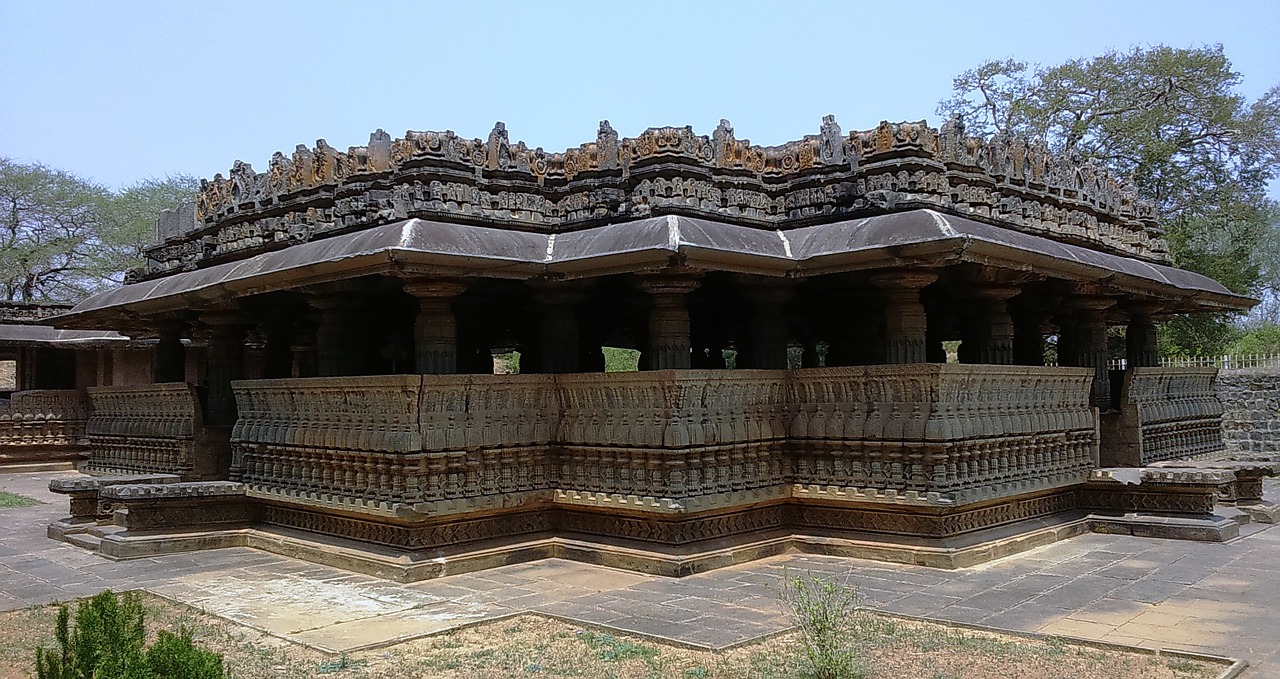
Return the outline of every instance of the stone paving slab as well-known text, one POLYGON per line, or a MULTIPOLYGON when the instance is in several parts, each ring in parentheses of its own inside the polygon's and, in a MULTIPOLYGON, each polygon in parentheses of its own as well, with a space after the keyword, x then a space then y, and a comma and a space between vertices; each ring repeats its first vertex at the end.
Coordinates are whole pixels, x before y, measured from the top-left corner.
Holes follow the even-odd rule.
MULTIPOLYGON (((72 599, 111 589, 143 588, 289 639, 336 651, 379 645, 526 611, 663 638, 702 647, 723 648, 787 629, 790 623, 774 592, 783 574, 813 573, 860 586, 869 605, 893 613, 1026 631, 1067 635, 1154 648, 1174 648, 1247 658, 1252 664, 1244 679, 1280 678, 1280 531, 1257 523, 1243 527, 1241 537, 1228 543, 1201 543, 1090 534, 969 569, 953 571, 815 555, 784 555, 676 580, 553 559, 404 585, 246 548, 221 549, 114 562, 45 537, 46 524, 67 514, 66 498, 48 493, 48 481, 73 471, 0 475, 0 488, 34 497, 49 504, 0 511, 0 610, 72 599)), ((1275 481, 1267 481, 1268 498, 1280 496, 1275 481)))

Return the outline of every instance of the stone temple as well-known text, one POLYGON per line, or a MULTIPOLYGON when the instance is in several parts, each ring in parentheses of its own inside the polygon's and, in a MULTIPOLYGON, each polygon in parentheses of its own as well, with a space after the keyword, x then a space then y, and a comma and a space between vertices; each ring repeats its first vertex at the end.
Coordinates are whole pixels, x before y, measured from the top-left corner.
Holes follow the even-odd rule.
POLYGON ((1172 315, 1243 310, 1256 303, 1203 276, 1174 268, 1152 210, 1119 178, 1017 138, 973 139, 957 124, 893 123, 847 134, 828 116, 817 134, 773 148, 738 140, 726 120, 708 137, 686 128, 657 128, 623 139, 604 121, 594 141, 558 154, 512 142, 500 122, 485 141, 437 131, 371 135, 368 145, 338 150, 323 142, 275 156, 262 174, 243 163, 203 184, 197 204, 160 215, 156 244, 125 285, 90 297, 53 319, 58 328, 123 332, 151 356, 147 378, 84 388, 84 477, 54 482, 71 500, 72 516, 50 527, 50 534, 119 558, 243 544, 400 579, 415 579, 552 555, 676 576, 793 549, 957 568, 1090 530, 1220 541, 1239 525, 1214 511, 1221 500, 1270 516, 1259 489, 1271 463, 1225 459, 1214 368, 1157 368, 1155 323, 1172 315), (639 350, 640 371, 605 372, 604 346, 639 350), (1106 338, 1111 325, 1127 328, 1124 369, 1112 369, 1106 338), (519 351, 519 374, 494 374, 494 354, 519 351))

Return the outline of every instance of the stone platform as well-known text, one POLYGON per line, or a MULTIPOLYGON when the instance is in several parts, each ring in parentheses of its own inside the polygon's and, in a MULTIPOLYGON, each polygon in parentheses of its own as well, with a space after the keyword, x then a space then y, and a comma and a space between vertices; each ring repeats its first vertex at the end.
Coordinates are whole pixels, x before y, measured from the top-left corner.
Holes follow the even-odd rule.
MULTIPOLYGON (((64 513, 63 499, 46 491, 51 474, 0 475, 0 489, 36 497, 48 505, 0 510, 0 519, 10 528, 0 534, 0 609, 6 610, 94 594, 103 589, 142 588, 288 639, 336 651, 388 645, 403 639, 528 611, 707 648, 723 648, 785 629, 789 624, 768 586, 785 570, 845 578, 858 585, 872 607, 894 613, 1157 648, 1174 648, 1247 659, 1252 666, 1239 676, 1248 679, 1280 678, 1280 572, 1271 566, 1280 559, 1280 536, 1271 525, 1247 524, 1237 538, 1219 544, 1091 533, 975 567, 951 570, 815 555, 787 554, 675 580, 553 558, 404 585, 256 550, 232 548, 114 562, 44 537, 45 526, 64 513)), ((1280 487, 1268 479, 1264 486, 1267 500, 1274 500, 1280 487)))

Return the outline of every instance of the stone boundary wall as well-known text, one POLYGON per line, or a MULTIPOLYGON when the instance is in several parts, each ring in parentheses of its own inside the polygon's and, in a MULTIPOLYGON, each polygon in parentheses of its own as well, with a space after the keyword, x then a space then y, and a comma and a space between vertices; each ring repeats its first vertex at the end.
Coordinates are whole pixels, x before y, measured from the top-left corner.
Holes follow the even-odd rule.
POLYGON ((1228 453, 1280 453, 1280 367, 1240 370, 1222 370, 1217 381, 1218 390, 1224 409, 1223 424, 1226 449, 1228 453))

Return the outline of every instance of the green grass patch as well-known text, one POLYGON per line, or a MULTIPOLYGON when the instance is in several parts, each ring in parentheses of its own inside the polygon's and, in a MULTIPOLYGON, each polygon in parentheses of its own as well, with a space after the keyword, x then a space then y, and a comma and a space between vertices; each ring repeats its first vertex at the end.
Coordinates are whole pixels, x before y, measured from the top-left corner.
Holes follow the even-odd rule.
POLYGON ((617 638, 612 634, 584 631, 578 638, 597 652, 598 657, 605 662, 614 662, 635 659, 650 660, 656 657, 660 652, 657 648, 617 638))
POLYGON ((0 491, 0 508, 9 508, 34 506, 42 504, 39 500, 26 496, 6 491, 0 491))

